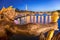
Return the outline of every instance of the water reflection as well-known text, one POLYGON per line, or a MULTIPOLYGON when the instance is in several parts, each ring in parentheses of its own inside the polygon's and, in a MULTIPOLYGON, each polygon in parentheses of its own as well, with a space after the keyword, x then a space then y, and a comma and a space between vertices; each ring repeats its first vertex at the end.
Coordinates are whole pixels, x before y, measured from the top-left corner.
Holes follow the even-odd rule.
POLYGON ((60 17, 58 20, 58 24, 59 30, 60 32, 60 17))

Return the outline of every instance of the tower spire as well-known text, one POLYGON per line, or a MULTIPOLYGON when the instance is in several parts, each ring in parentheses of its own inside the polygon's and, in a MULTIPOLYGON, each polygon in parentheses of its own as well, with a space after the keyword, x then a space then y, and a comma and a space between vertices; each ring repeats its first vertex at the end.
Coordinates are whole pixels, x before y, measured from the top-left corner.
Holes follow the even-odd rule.
POLYGON ((26 5, 26 10, 28 10, 27 3, 26 5))

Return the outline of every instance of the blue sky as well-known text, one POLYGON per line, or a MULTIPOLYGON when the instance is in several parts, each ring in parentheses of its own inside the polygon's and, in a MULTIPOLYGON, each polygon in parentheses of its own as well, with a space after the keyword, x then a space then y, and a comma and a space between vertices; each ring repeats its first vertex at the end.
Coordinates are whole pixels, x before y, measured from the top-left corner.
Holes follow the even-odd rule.
POLYGON ((25 10, 26 5, 27 3, 28 9, 28 10, 33 11, 49 11, 56 10, 60 10, 60 0, 0 0, 0 10, 3 6, 7 7, 11 5, 15 8, 17 8, 21 10, 25 10))

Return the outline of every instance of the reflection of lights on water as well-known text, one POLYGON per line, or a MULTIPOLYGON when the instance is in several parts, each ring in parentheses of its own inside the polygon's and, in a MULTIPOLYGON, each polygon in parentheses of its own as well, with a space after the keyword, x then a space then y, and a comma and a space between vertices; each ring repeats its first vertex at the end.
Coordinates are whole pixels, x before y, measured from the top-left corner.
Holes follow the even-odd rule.
POLYGON ((14 19, 14 23, 22 25, 22 24, 26 24, 25 23, 24 19, 20 18, 22 19, 19 18, 15 20, 14 19))
POLYGON ((18 24, 20 23, 16 20, 14 20, 14 23, 18 24))
POLYGON ((31 15, 32 16, 28 16, 20 18, 17 19, 17 22, 14 23, 21 24, 32 23, 42 23, 40 24, 46 23, 50 23, 51 21, 51 16, 46 15, 46 16, 43 15, 39 16, 38 14, 38 18, 35 14, 35 16, 31 15), (37 19, 38 19, 38 20, 37 21, 37 19))
POLYGON ((15 22, 13 23, 20 24, 20 19, 19 18, 13 21, 15 22))

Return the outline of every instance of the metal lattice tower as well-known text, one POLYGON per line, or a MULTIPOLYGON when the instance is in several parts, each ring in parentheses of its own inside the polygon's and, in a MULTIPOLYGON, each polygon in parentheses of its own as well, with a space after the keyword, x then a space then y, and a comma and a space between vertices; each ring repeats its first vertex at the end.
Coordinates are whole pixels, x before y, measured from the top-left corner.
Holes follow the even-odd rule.
POLYGON ((26 10, 28 10, 27 3, 26 5, 26 10))

